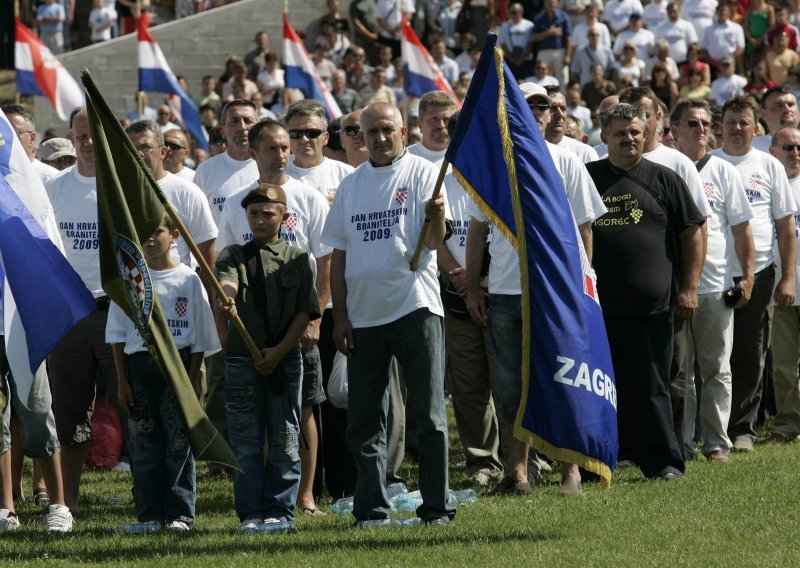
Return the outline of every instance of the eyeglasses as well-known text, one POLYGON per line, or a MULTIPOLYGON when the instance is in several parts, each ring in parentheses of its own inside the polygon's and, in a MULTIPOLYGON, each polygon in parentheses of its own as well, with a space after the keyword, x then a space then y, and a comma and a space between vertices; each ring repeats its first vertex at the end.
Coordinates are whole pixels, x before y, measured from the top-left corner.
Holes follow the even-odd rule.
POLYGON ((800 144, 796 145, 790 144, 783 144, 781 147, 782 150, 788 152, 793 151, 791 150, 796 150, 800 153, 800 144))
POLYGON ((208 141, 211 145, 219 147, 226 145, 226 141, 223 137, 218 139, 208 141))
POLYGON ((170 149, 175 151, 188 149, 176 143, 167 141, 166 143, 165 141, 165 146, 170 149))
POLYGON ((319 137, 324 131, 319 129, 293 129, 289 131, 289 135, 291 139, 299 140, 305 136, 309 139, 315 139, 319 137))
POLYGON ((551 107, 552 106, 548 103, 544 102, 541 102, 537 103, 529 103, 528 105, 531 110, 537 110, 540 112, 544 112, 550 109, 551 107))
POLYGON ((719 65, 722 67, 730 67, 731 65, 731 63, 727 62, 723 62, 719 65))
POLYGON ((693 120, 688 120, 684 123, 691 128, 695 128, 702 125, 703 129, 708 129, 711 125, 711 121, 691 119, 693 120))
POLYGON ((625 47, 624 46, 623 51, 633 51, 636 50, 632 47, 625 47))
POLYGON ((143 155, 151 153, 152 151, 157 149, 161 147, 154 147, 147 145, 143 145, 141 146, 136 148, 139 153, 143 155))
POLYGON ((344 126, 343 129, 344 134, 348 136, 349 137, 353 137, 357 136, 360 131, 360 126, 350 125, 352 126, 344 126))
POLYGON ((160 116, 170 116, 171 114, 171 112, 158 112, 157 115, 160 116))

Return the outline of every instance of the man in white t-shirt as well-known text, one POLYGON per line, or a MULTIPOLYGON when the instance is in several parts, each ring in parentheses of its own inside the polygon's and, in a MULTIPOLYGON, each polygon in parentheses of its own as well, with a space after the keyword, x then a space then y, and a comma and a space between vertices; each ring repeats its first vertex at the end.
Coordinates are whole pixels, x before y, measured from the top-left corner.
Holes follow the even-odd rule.
MULTIPOLYGON (((213 267, 215 262, 215 241, 218 232, 212 216, 210 208, 203 192, 194 184, 165 170, 163 164, 164 159, 168 152, 162 132, 154 121, 138 121, 127 127, 126 132, 145 163, 162 189, 167 200, 174 208, 185 225, 197 248, 209 267, 213 267)), ((175 251, 180 262, 191 266, 193 261, 190 249, 182 235, 177 241, 175 251)))
POLYGON ((611 0, 605 4, 603 12, 603 20, 607 23, 610 30, 616 35, 624 31, 628 27, 630 20, 630 16, 633 14, 643 15, 644 9, 640 0, 611 0))
POLYGON ((43 183, 58 174, 59 170, 36 159, 36 133, 32 115, 21 105, 11 104, 0 107, 17 135, 25 152, 32 163, 35 171, 39 176, 43 183))
MULTIPOLYGON (((704 218, 708 218, 712 211, 704 194, 702 182, 695 166, 687 157, 680 152, 661 144, 658 134, 662 120, 662 113, 654 93, 648 87, 631 87, 620 92, 619 99, 621 103, 627 103, 642 108, 645 113, 645 139, 642 157, 672 170, 682 178, 689 190, 690 198, 704 218)), ((689 340, 689 331, 685 321, 674 316, 673 321, 673 330, 674 336, 672 365, 670 373, 673 418, 676 434, 679 441, 683 440, 684 413, 686 386, 686 378, 691 371, 686 365, 686 351, 689 340)), ((689 290, 685 289, 678 292, 676 296, 676 306, 693 309, 697 307, 697 289, 689 290)), ((707 242, 707 228, 704 222, 700 227, 704 250, 707 242)))
POLYGON ((437 175, 434 165, 405 151, 403 140, 407 133, 398 108, 377 102, 363 110, 360 123, 370 159, 342 182, 323 230, 323 242, 334 247, 331 265, 331 284, 334 314, 334 339, 337 349, 348 357, 348 423, 347 438, 358 467, 358 482, 355 489, 353 513, 358 523, 373 520, 388 523, 390 508, 385 487, 387 390, 391 355, 398 358, 415 411, 419 441, 420 487, 423 502, 416 512, 425 524, 449 524, 456 510, 447 504, 448 476, 447 424, 444 400, 444 360, 443 311, 436 274, 436 250, 445 239, 444 195, 431 199, 437 175), (429 227, 416 271, 408 269, 425 225, 429 227))
POLYGON ((666 0, 651 0, 648 4, 644 6, 643 19, 645 24, 650 31, 654 30, 668 19, 667 8, 667 4, 666 0))
POLYGON ((718 5, 717 0, 686 0, 681 3, 681 8, 684 18, 688 21, 693 24, 698 38, 702 39, 707 29, 713 24, 715 12, 718 5))
POLYGON ((767 125, 767 134, 753 138, 753 147, 764 152, 769 152, 772 145, 772 135, 781 128, 786 127, 797 128, 800 123, 800 113, 798 109, 797 96, 791 87, 783 85, 776 85, 765 92, 761 98, 762 118, 767 125))
POLYGON ((729 99, 736 95, 740 95, 744 93, 744 88, 747 84, 747 79, 740 75, 734 73, 735 67, 735 61, 733 57, 725 56, 719 62, 719 76, 711 83, 711 92, 709 96, 710 101, 715 105, 719 107, 723 106, 729 99))
POLYGON ((312 99, 304 99, 290 105, 284 118, 284 123, 289 133, 292 154, 286 174, 316 189, 331 202, 342 179, 355 169, 345 163, 327 158, 323 155, 323 147, 328 143, 327 118, 324 110, 319 102, 312 99))
POLYGON ((80 511, 79 488, 84 462, 90 446, 91 430, 91 417, 95 396, 96 378, 101 375, 113 400, 116 401, 116 373, 111 348, 105 341, 105 330, 109 304, 109 300, 101 286, 96 182, 94 149, 86 109, 79 108, 71 116, 68 137, 76 148, 77 164, 50 179, 45 185, 61 234, 66 258, 95 298, 98 309, 74 327, 48 356, 48 366, 53 397, 53 407, 58 435, 62 448, 61 463, 65 501, 70 510, 76 513, 80 511))
POLYGON ((565 97, 561 92, 558 86, 546 87, 548 97, 552 100, 551 109, 551 119, 545 130, 544 135, 547 141, 577 155, 584 164, 599 159, 596 151, 590 146, 564 135, 566 125, 567 109, 567 105, 565 97))
MULTIPOLYGON (((249 132, 249 144, 250 152, 258 167, 259 177, 233 193, 223 209, 217 246, 218 252, 232 244, 243 244, 253 239, 245 212, 239 203, 262 182, 281 186, 286 193, 288 218, 280 228, 281 237, 290 244, 307 252, 314 262, 316 275, 315 284, 322 314, 330 298, 329 276, 331 248, 322 244, 320 238, 329 207, 326 199, 313 188, 285 174, 289 161, 290 142, 288 132, 282 123, 268 119, 256 124, 249 132)), ((309 323, 301 338, 304 371, 301 398, 302 413, 300 426, 307 443, 301 447, 301 477, 296 506, 305 514, 318 514, 312 492, 319 442, 318 429, 312 408, 325 401, 320 360, 320 350, 317 345, 320 339, 321 320, 316 320, 309 323)), ((347 456, 339 456, 343 461, 347 456)))
MULTIPOLYGON (((784 168, 773 156, 752 148, 752 141, 760 110, 756 102, 750 97, 738 96, 726 102, 722 112, 723 146, 712 153, 737 167, 754 214, 751 224, 755 247, 754 281, 750 302, 735 312, 733 348, 731 357, 732 377, 732 403, 728 434, 733 442, 733 450, 743 452, 752 451, 755 438, 755 424, 761 399, 762 380, 766 351, 769 347, 774 305, 781 309, 791 307, 795 300, 795 271, 796 247, 794 217, 797 209, 784 168), (782 269, 776 286, 775 254, 774 250, 776 243, 782 269)), ((742 269, 734 264, 735 281, 742 276, 742 269)))
POLYGON ((691 320, 692 332, 687 351, 688 383, 686 397, 683 446, 686 457, 697 455, 694 440, 697 399, 694 381, 699 379, 702 385, 701 407, 699 413, 701 434, 703 439, 702 453, 710 460, 726 462, 731 445, 727 432, 731 403, 731 373, 730 358, 733 341, 733 325, 734 309, 744 306, 749 300, 753 283, 754 244, 749 221, 753 214, 739 174, 731 164, 707 153, 707 135, 711 128, 710 111, 707 103, 698 99, 685 99, 677 104, 669 118, 675 142, 679 150, 695 163, 703 183, 703 189, 712 213, 707 219, 707 251, 698 291, 698 307, 691 320), (742 269, 743 276, 734 290, 732 268, 734 255, 742 269), (693 372, 695 359, 701 372, 696 377, 693 372))
POLYGON ((716 11, 716 20, 705 32, 700 38, 700 46, 704 51, 712 68, 719 69, 721 61, 724 57, 732 57, 741 64, 741 59, 744 53, 745 45, 745 38, 742 26, 730 20, 731 10, 727 3, 723 2, 718 5, 716 11))
POLYGON ((667 12, 668 20, 659 25, 654 31, 656 39, 664 39, 669 43, 671 55, 676 62, 680 64, 686 61, 688 48, 692 44, 698 42, 697 32, 691 22, 681 18, 681 11, 680 4, 676 2, 670 2, 667 6, 667 12))
POLYGON ((349 165, 355 168, 368 160, 368 153, 360 133, 360 118, 361 110, 356 110, 342 118, 341 125, 342 129, 340 139, 346 155, 346 160, 349 165))
POLYGON ((227 145, 227 150, 202 162, 195 171, 194 183, 202 189, 209 202, 214 220, 218 225, 226 198, 234 191, 257 177, 258 171, 255 163, 249 156, 248 131, 257 121, 257 109, 251 101, 238 99, 228 102, 223 108, 220 122, 227 145))
POLYGON ((627 29, 619 33, 616 37, 613 47, 613 51, 617 58, 621 56, 624 44, 629 41, 633 43, 637 49, 637 56, 644 60, 649 58, 653 55, 655 40, 653 32, 643 27, 643 20, 641 15, 633 13, 630 17, 630 23, 627 29))
MULTIPOLYGON (((497 310, 491 318, 487 318, 484 293, 479 284, 485 243, 489 227, 487 219, 471 201, 466 212, 469 217, 465 253, 466 268, 463 285, 466 305, 473 321, 480 326, 489 328, 494 349, 495 399, 498 416, 505 434, 506 446, 504 477, 492 493, 496 495, 528 493, 530 487, 528 477, 528 444, 513 437, 513 425, 521 394, 521 370, 522 366, 521 343, 510 338, 521 334, 521 295, 519 265, 516 253, 504 236, 498 230, 492 233, 489 251, 492 258, 489 268, 488 285, 490 307, 497 310)), ((606 209, 583 163, 573 154, 547 141, 551 157, 561 176, 585 250, 590 260, 592 252, 592 221, 605 213, 606 209)), ((543 87, 532 83, 525 83, 519 86, 527 101, 540 132, 545 130, 551 117, 553 102, 543 87)), ((580 474, 576 464, 562 464, 562 485, 559 492, 564 495, 575 495, 581 493, 580 474)))
POLYGON ((524 11, 522 4, 514 2, 507 7, 509 19, 500 26, 498 41, 503 51, 503 56, 515 77, 519 79, 529 76, 532 68, 530 56, 532 48, 531 41, 534 25, 532 21, 523 17, 524 11))
MULTIPOLYGON (((774 315, 772 345, 773 367, 773 387, 777 411, 773 423, 773 433, 769 440, 775 444, 796 441, 800 433, 800 379, 798 372, 800 345, 800 292, 796 289, 800 282, 800 264, 795 264, 795 300, 792 306, 776 311, 774 315)), ((800 203, 800 131, 795 126, 779 127, 774 134, 774 142, 770 148, 770 153, 778 159, 784 167, 796 203, 800 203)), ((800 216, 796 213, 794 217, 795 233, 800 236, 800 216)))
POLYGON ((408 147, 409 153, 419 156, 440 167, 444 160, 444 156, 450 140, 447 127, 450 117, 456 112, 457 108, 452 98, 446 93, 442 91, 427 92, 419 101, 419 125, 422 136, 422 141, 408 147))
POLYGON ((179 129, 173 129, 164 133, 164 142, 167 152, 163 160, 163 166, 166 171, 176 175, 193 183, 195 171, 183 164, 192 150, 187 137, 183 130, 179 129))
POLYGON ((374 12, 374 16, 378 29, 378 44, 392 47, 393 58, 401 56, 402 25, 404 21, 409 21, 416 11, 413 0, 378 0, 374 12))

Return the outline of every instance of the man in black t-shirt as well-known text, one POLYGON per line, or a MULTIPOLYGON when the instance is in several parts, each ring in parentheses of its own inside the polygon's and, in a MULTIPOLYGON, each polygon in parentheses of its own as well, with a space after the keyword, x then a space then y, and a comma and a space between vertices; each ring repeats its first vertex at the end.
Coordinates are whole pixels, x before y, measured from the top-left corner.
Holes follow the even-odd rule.
POLYGON ((594 265, 617 384, 620 457, 637 463, 646 477, 672 479, 681 477, 684 470, 682 451, 672 424, 669 375, 672 347, 672 313, 674 275, 680 275, 675 298, 682 298, 675 306, 676 317, 689 318, 697 305, 697 288, 704 258, 701 226, 706 220, 692 202, 684 181, 671 170, 642 158, 646 115, 639 107, 618 103, 601 117, 602 139, 608 146, 608 158, 586 165, 608 210, 607 214, 594 222, 594 265))

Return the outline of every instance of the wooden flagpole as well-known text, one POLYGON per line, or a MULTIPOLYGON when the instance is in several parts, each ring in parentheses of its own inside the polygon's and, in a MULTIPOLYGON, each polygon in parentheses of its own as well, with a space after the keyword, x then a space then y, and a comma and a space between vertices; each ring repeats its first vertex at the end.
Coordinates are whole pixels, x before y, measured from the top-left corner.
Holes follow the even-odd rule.
MULTIPOLYGON (((417 271, 420 256, 425 245, 425 239, 430 225, 430 221, 426 216, 415 251, 410 264, 411 271, 417 271)), ((449 162, 445 159, 442 164, 431 199, 435 199, 439 196, 445 175, 449 166, 449 162)))

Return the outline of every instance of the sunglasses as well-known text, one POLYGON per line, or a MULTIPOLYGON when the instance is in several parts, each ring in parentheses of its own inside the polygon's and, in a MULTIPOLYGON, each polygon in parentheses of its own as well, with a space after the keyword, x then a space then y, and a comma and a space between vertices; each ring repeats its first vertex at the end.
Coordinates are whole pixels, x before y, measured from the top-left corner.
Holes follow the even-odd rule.
POLYGON ((172 142, 165 142, 165 146, 170 149, 176 151, 181 150, 185 150, 186 148, 176 143, 172 142))
POLYGON ((531 103, 528 105, 531 110, 537 110, 541 112, 544 112, 550 109, 550 104, 545 102, 542 102, 538 103, 531 103))
POLYGON ((209 142, 211 145, 220 147, 226 145, 226 141, 223 137, 219 139, 211 140, 209 142))
POLYGON ((351 126, 347 126, 343 127, 343 133, 349 137, 353 137, 357 136, 360 131, 360 126, 357 126, 353 125, 351 126))
POLYGON ((289 135, 291 139, 297 140, 303 138, 304 136, 309 139, 315 139, 319 137, 324 131, 319 129, 293 129, 289 131, 289 135))
POLYGON ((790 152, 788 151, 796 150, 800 152, 800 145, 787 144, 783 144, 780 148, 784 151, 790 152))
POLYGON ((704 129, 708 129, 711 125, 710 121, 703 120, 703 121, 692 119, 693 120, 688 120, 684 123, 691 128, 695 128, 701 125, 704 129))

